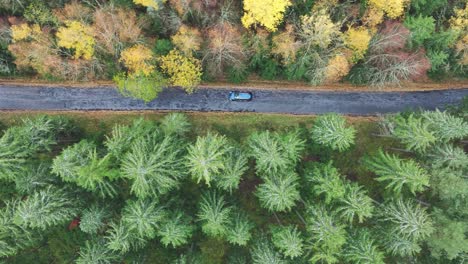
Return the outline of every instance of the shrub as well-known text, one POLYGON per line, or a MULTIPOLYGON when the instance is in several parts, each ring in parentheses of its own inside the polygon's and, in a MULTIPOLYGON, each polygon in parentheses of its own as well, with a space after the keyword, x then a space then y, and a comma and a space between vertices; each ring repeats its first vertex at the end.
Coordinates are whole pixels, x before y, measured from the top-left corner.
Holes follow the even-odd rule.
POLYGON ((202 40, 201 35, 198 29, 196 28, 191 28, 185 25, 182 25, 174 36, 172 36, 172 43, 181 51, 186 55, 188 56, 192 55, 192 52, 195 52, 200 50, 202 40))
POLYGON ((157 40, 153 49, 153 51, 156 55, 163 56, 167 55, 174 47, 174 46, 170 40, 168 39, 160 39, 158 40, 157 40))
POLYGON ((160 73, 153 71, 151 74, 146 76, 137 74, 128 76, 123 73, 116 75, 113 79, 117 86, 120 93, 124 95, 140 99, 146 102, 149 102, 155 99, 162 90, 163 87, 167 85, 167 81, 162 77, 160 73))

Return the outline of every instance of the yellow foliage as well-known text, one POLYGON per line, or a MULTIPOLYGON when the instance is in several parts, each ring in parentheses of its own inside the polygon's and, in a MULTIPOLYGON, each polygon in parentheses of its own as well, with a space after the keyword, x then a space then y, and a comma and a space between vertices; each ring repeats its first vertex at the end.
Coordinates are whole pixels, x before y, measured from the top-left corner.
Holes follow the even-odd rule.
POLYGON ((200 61, 192 57, 187 57, 183 55, 177 50, 173 50, 168 54, 160 58, 160 66, 163 71, 170 76, 171 85, 183 87, 188 93, 192 93, 194 89, 201 81, 202 70, 200 61))
POLYGON ((462 32, 464 32, 468 31, 468 0, 464 9, 460 9, 456 8, 454 11, 455 15, 450 19, 450 25, 452 29, 462 32))
POLYGON ((329 60, 326 70, 326 81, 332 83, 330 82, 335 82, 339 81, 345 76, 349 73, 351 66, 348 61, 344 55, 336 55, 336 56, 329 60))
POLYGON ((155 10, 158 10, 160 6, 161 5, 165 2, 167 1, 165 0, 134 0, 132 1, 136 4, 144 5, 143 6, 151 8, 155 10))
POLYGON ((285 65, 292 61, 294 61, 298 50, 300 47, 300 43, 295 40, 293 26, 289 24, 286 27, 286 31, 283 32, 273 37, 272 41, 274 45, 271 52, 282 57, 285 65))
POLYGON ((93 37, 93 32, 92 28, 77 21, 67 21, 65 27, 60 27, 57 32, 58 44, 61 47, 69 49, 74 49, 74 59, 82 58, 88 60, 92 58, 94 50, 95 41, 93 37))
POLYGON ((356 62, 363 58, 368 48, 370 40, 371 40, 371 36, 369 32, 366 28, 350 28, 345 34, 344 38, 345 40, 345 45, 353 51, 352 62, 356 62))
POLYGON ((11 33, 13 42, 15 42, 34 38, 42 33, 40 28, 39 25, 35 24, 31 26, 27 24, 21 24, 19 25, 13 25, 11 28, 11 33))
POLYGON ((463 38, 460 39, 457 43, 455 48, 456 48, 457 53, 461 56, 460 63, 463 65, 468 65, 468 34, 465 34, 463 38))
POLYGON ((248 28, 253 25, 258 24, 262 25, 268 30, 272 32, 276 31, 278 25, 282 22, 285 10, 292 4, 289 0, 261 0, 263 1, 255 0, 244 0, 244 14, 242 18, 242 23, 244 27, 248 28))
POLYGON ((403 15, 404 14, 404 10, 407 5, 409 2, 409 0, 369 0, 369 5, 377 10, 383 11, 388 17, 394 19, 399 17, 403 15))
POLYGON ((365 14, 363 18, 363 22, 365 26, 366 26, 371 30, 375 32, 377 31, 377 28, 376 28, 379 24, 383 22, 384 14, 383 10, 375 8, 376 7, 371 7, 367 9, 365 14))
POLYGON ((313 13, 309 16, 301 16, 301 30, 299 34, 307 46, 318 46, 321 48, 325 48, 329 46, 334 39, 338 37, 341 33, 339 29, 339 26, 333 23, 327 10, 323 9, 313 13))
POLYGON ((126 49, 122 51, 120 61, 124 63, 125 67, 129 70, 130 75, 138 74, 142 74, 148 77, 154 70, 154 66, 150 64, 153 58, 153 52, 148 48, 140 44, 131 47, 126 49))
POLYGON ((185 54, 187 55, 191 55, 193 50, 194 51, 199 51, 201 47, 201 44, 202 40, 201 35, 198 29, 189 27, 185 25, 182 25, 179 29, 177 33, 171 38, 175 46, 185 54))

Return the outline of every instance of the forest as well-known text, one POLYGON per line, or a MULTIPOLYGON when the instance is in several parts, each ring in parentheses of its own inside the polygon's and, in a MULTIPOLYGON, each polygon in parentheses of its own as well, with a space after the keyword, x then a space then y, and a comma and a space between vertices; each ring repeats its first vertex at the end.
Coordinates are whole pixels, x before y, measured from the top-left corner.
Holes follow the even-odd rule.
POLYGON ((410 82, 466 80, 468 72, 468 6, 465 0, 216 0, 13 0, 0 0, 0 75, 11 78, 35 78, 51 81, 80 81, 113 80, 123 95, 151 102, 165 86, 178 86, 190 93, 202 82, 242 83, 254 80, 280 81, 292 81, 318 85, 340 83, 384 87, 410 82))
POLYGON ((72 115, 21 115, 8 121, 1 117, 0 136, 0 257, 7 263, 246 263, 261 264, 286 263, 465 263, 468 257, 468 156, 465 152, 468 144, 467 100, 463 105, 446 110, 407 112, 383 116, 375 120, 350 119, 333 113, 312 117, 269 117, 245 114, 236 120, 223 114, 215 121, 208 115, 173 113, 152 117, 135 115, 131 118, 116 117, 110 122, 92 125, 94 133, 83 125, 85 119, 72 115))

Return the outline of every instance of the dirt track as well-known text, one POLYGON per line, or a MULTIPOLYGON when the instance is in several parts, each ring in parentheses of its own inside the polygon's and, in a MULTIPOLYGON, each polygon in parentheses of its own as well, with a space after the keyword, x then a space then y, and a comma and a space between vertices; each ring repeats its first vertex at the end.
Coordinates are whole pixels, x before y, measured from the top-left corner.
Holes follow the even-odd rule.
POLYGON ((229 90, 221 88, 203 88, 190 95, 184 93, 181 89, 175 88, 165 89, 156 100, 146 104, 139 100, 123 97, 114 89, 110 87, 102 87, 91 89, 81 88, 36 86, 32 87, 24 86, 2 85, 0 89, 0 109, 5 110, 115 110, 119 111, 138 110, 218 111, 239 112, 255 112, 301 114, 317 114, 329 112, 335 112, 352 115, 374 115, 378 113, 385 113, 396 112, 408 109, 427 109, 442 108, 448 104, 458 103, 464 96, 468 96, 468 88, 436 91, 406 92, 326 92, 310 91, 272 90, 253 90, 254 99, 250 102, 232 102, 227 99, 229 90))

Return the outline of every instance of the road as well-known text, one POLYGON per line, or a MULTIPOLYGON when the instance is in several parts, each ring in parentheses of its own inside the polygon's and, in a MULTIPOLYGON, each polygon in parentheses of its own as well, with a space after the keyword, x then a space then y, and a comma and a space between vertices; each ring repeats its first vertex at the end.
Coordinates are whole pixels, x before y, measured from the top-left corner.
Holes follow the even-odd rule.
POLYGON ((141 101, 121 96, 116 90, 111 87, 83 88, 57 87, 36 87, 5 85, 0 85, 0 109, 5 110, 112 110, 116 111, 143 110, 212 111, 247 112, 302 114, 317 114, 331 112, 353 115, 374 115, 378 113, 388 113, 411 109, 428 109, 443 108, 448 104, 459 103, 464 96, 468 96, 468 88, 436 91, 406 92, 337 92, 266 90, 253 90, 253 100, 249 102, 232 102, 227 99, 229 90, 222 88, 214 88, 200 89, 189 95, 179 88, 169 88, 162 91, 157 99, 147 104, 141 101))

